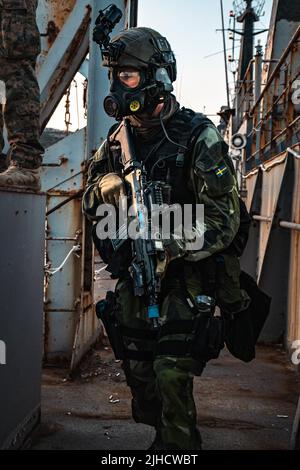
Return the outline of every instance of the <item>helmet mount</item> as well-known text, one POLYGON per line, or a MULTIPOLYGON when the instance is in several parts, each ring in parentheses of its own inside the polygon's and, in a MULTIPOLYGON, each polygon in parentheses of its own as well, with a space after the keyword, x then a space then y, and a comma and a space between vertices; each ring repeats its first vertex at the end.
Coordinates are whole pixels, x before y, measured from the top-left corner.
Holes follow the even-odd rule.
POLYGON ((176 80, 176 58, 167 39, 151 28, 139 27, 130 28, 122 31, 110 40, 109 35, 114 27, 121 19, 122 13, 115 5, 111 5, 99 13, 93 35, 93 40, 100 45, 102 57, 102 65, 113 69, 131 67, 139 70, 145 75, 138 87, 133 90, 129 90, 120 83, 114 73, 110 74, 111 86, 111 93, 104 101, 105 111, 112 117, 119 119, 125 116, 145 112, 152 112, 158 103, 165 101, 173 89, 172 82, 176 80))

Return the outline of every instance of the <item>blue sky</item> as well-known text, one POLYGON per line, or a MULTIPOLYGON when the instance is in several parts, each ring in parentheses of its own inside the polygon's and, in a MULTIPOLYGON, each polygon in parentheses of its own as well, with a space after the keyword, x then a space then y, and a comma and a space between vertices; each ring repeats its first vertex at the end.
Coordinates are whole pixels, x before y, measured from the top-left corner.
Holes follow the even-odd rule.
MULTIPOLYGON (((175 94, 182 105, 207 114, 215 114, 221 106, 226 104, 226 93, 224 67, 222 33, 215 30, 221 28, 220 0, 139 0, 138 26, 147 26, 157 30, 168 39, 176 55, 178 70, 178 78, 174 86, 175 94), (204 58, 209 55, 221 52, 211 57, 204 58)), ((64 99, 50 122, 48 127, 56 127, 64 129, 64 99)), ((268 27, 273 0, 266 0, 265 7, 266 13, 256 25, 257 29, 264 29, 268 27)), ((71 111, 72 131, 77 129, 76 93, 73 85, 71 95, 71 111)), ((232 8, 232 0, 223 0, 224 7, 225 27, 228 27, 229 12, 232 8)), ((81 108, 82 96, 82 77, 77 74, 79 102, 81 108)), ((79 119, 80 128, 86 124, 84 118, 80 114, 79 119)), ((266 33, 255 38, 261 38, 263 46, 266 40, 266 33)), ((228 32, 226 32, 226 40, 228 48, 232 46, 232 41, 228 40, 228 32)), ((228 76, 232 86, 232 73, 228 76)), ((211 118, 217 123, 219 118, 211 118)), ((235 55, 238 57, 238 48, 235 55)), ((237 27, 242 27, 238 22, 237 27)))
MULTIPOLYGON (((220 106, 227 103, 225 81, 223 52, 208 58, 206 56, 223 50, 222 33, 215 30, 221 28, 220 0, 215 0, 139 0, 139 26, 149 26, 157 30, 168 39, 176 55, 178 70, 178 77, 174 87, 181 104, 202 112, 205 106, 206 113, 213 114, 220 109, 220 106)), ((265 16, 256 24, 258 29, 264 29, 268 27, 272 4, 272 0, 266 0, 265 9, 265 16)), ((225 27, 228 28, 229 12, 232 8, 232 0, 223 0, 224 7, 225 27)), ((228 32, 226 32, 227 48, 232 47, 232 41, 228 40, 228 32)), ((263 45, 267 34, 261 35, 263 45)), ((228 80, 232 81, 232 76, 230 72, 228 80)), ((242 24, 238 23, 236 27, 240 28, 242 24)), ((238 58, 238 50, 236 52, 238 58)))

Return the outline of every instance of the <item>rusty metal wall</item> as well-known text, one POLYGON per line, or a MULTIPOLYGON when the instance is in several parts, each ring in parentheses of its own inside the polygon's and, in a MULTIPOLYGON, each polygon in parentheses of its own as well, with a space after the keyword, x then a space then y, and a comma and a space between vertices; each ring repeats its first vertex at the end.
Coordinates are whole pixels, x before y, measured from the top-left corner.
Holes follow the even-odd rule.
POLYGON ((282 54, 286 46, 300 24, 300 15, 299 0, 274 0, 273 5, 269 28, 269 31, 266 50, 266 62, 264 63, 262 80, 265 84, 276 65, 276 61, 282 54))
POLYGON ((39 0, 38 4, 37 15, 37 19, 41 36, 42 55, 46 54, 54 42, 58 34, 64 25, 74 6, 77 0, 39 0))
MULTIPOLYGON (((261 337, 267 341, 284 342, 289 349, 295 340, 300 340, 300 299, 299 286, 300 280, 299 267, 300 263, 299 242, 300 193, 299 176, 299 154, 300 105, 295 92, 299 86, 300 72, 300 42, 299 11, 295 15, 287 8, 284 0, 274 1, 266 59, 276 59, 276 62, 265 62, 262 74, 258 69, 254 75, 255 81, 249 85, 249 79, 239 85, 236 100, 238 109, 231 127, 238 131, 247 129, 247 144, 242 158, 243 185, 247 195, 245 201, 253 216, 249 242, 242 259, 243 267, 256 277, 259 283, 273 298, 271 313, 261 337), (262 84, 260 95, 254 92, 258 87, 258 83, 262 84)), ((294 7, 300 3, 293 0, 290 5, 294 7)), ((249 66, 247 79, 251 73, 252 62, 249 66)))
MULTIPOLYGON (((82 254, 81 277, 82 275, 81 307, 80 314, 77 321, 72 353, 71 369, 75 368, 83 354, 87 351, 95 340, 99 331, 99 323, 95 315, 94 307, 93 290, 94 280, 93 276, 94 268, 94 250, 92 242, 91 231, 92 227, 90 222, 83 218, 82 225, 82 254)), ((87 161, 99 147, 107 135, 108 130, 115 121, 108 117, 104 111, 103 106, 103 100, 109 91, 109 83, 107 79, 107 71, 101 65, 101 56, 99 46, 92 41, 92 30, 90 30, 89 64, 88 71, 88 106, 87 137, 85 157, 87 161)), ((137 7, 137 2, 130 2, 122 0, 117 0, 113 2, 120 8, 123 13, 123 19, 115 28, 114 33, 116 33, 127 26, 131 16, 134 20, 134 12, 137 7)), ((103 0, 93 0, 91 3, 91 24, 94 24, 99 11, 107 5, 103 0)))
MULTIPOLYGON (((291 348, 294 341, 300 340, 300 231, 293 230, 291 236, 291 247, 289 285, 288 325, 287 334, 287 344, 288 348, 291 348)), ((292 206, 292 217, 291 221, 294 223, 300 224, 300 159, 294 159, 294 186, 292 206)), ((300 146, 296 146, 296 150, 300 153, 300 146)))
POLYGON ((18 448, 33 428, 38 424, 40 416, 40 390, 42 359, 43 288, 45 233, 44 229, 45 213, 45 195, 16 192, 0 191, 0 211, 2 223, 0 233, 0 339, 6 346, 6 357, 4 363, 0 359, 0 448, 18 448))
MULTIPOLYGON (((57 34, 50 48, 48 42, 39 57, 37 66, 39 83, 41 95, 41 109, 40 113, 41 129, 45 127, 70 84, 80 66, 85 59, 89 48, 89 30, 90 14, 91 8, 89 4, 84 2, 76 2, 66 17, 63 25, 59 31, 57 28, 57 34)), ((47 9, 46 11, 41 19, 48 16, 47 9)), ((40 30, 45 26, 39 26, 40 30)))
POLYGON ((272 297, 271 312, 261 335, 261 340, 276 343, 284 340, 286 334, 288 319, 288 298, 290 261, 291 233, 280 225, 281 220, 291 221, 291 205, 294 175, 292 161, 286 153, 272 160, 255 171, 250 173, 246 180, 250 180, 247 186, 250 190, 248 194, 248 204, 253 220, 247 248, 242 258, 242 267, 250 274, 256 278, 261 288, 272 297), (253 187, 256 181, 253 193, 253 187))
MULTIPOLYGON (((291 204, 292 200, 294 176, 293 163, 293 159, 288 156, 282 162, 270 168, 270 175, 268 180, 263 179, 262 190, 270 196, 269 203, 274 209, 274 216, 271 215, 272 221, 271 227, 266 228, 263 221, 259 222, 265 251, 259 265, 259 284, 272 298, 271 311, 263 331, 261 338, 267 342, 286 343, 286 338, 288 319, 289 275, 290 271, 291 231, 281 226, 282 221, 291 221, 291 204), (265 190, 265 186, 271 179, 274 189, 274 203, 272 200, 272 194, 265 190)), ((280 156, 276 161, 279 162, 281 158, 280 156)), ((260 214, 264 214, 263 209, 260 214)))
MULTIPOLYGON (((46 286, 44 310, 45 314, 45 343, 44 350, 46 362, 52 363, 71 362, 75 335, 79 319, 82 312, 84 291, 88 291, 92 298, 93 284, 88 288, 84 286, 85 278, 82 274, 84 270, 83 260, 85 256, 85 249, 83 245, 83 228, 84 220, 81 208, 81 197, 84 184, 84 166, 83 162, 86 146, 86 129, 81 129, 48 148, 45 154, 42 170, 42 179, 43 189, 47 193, 46 260, 46 286), (79 247, 70 256, 65 263, 56 273, 52 274, 53 269, 58 267, 74 247, 79 247)), ((96 329, 86 329, 86 337, 93 337, 97 333, 96 329)), ((92 270, 92 265, 88 267, 92 270)))
POLYGON ((264 260, 273 223, 276 209, 277 209, 279 194, 282 186, 282 182, 285 171, 287 159, 285 155, 272 160, 262 167, 263 169, 262 180, 261 203, 261 213, 260 228, 258 260, 258 270, 257 275, 259 280, 263 268, 264 260))
MULTIPOLYGON (((92 30, 89 26, 89 22, 94 23, 100 9, 108 5, 104 0, 91 0, 87 2, 54 2, 41 18, 44 25, 51 17, 60 26, 52 44, 48 41, 45 47, 46 55, 40 66, 39 73, 42 101, 42 122, 45 123, 52 113, 58 101, 89 51, 89 59, 85 63, 85 70, 88 86, 87 126, 61 140, 47 149, 42 169, 42 189, 47 192, 47 243, 46 260, 47 264, 45 306, 45 361, 53 363, 67 363, 71 369, 75 368, 84 354, 96 340, 99 335, 99 325, 94 310, 93 285, 94 257, 91 233, 91 225, 84 217, 81 210, 81 197, 86 181, 89 162, 96 150, 106 137, 109 127, 114 123, 105 113, 102 105, 104 97, 108 91, 107 71, 101 69, 101 57, 99 47, 92 40, 92 30)), ((123 11, 123 19, 114 32, 127 26, 129 17, 134 19, 137 2, 118 0, 114 2, 123 11)), ((48 2, 43 3, 47 10, 48 2)))

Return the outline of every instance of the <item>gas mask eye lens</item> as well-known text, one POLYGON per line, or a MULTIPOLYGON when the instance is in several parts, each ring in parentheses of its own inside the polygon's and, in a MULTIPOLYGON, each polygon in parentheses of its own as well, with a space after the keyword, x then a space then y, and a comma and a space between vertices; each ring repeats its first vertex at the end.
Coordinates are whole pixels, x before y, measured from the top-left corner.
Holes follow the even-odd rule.
POLYGON ((119 79, 122 84, 129 88, 136 88, 139 84, 141 79, 140 72, 137 70, 133 70, 127 69, 129 70, 120 70, 117 75, 119 79))

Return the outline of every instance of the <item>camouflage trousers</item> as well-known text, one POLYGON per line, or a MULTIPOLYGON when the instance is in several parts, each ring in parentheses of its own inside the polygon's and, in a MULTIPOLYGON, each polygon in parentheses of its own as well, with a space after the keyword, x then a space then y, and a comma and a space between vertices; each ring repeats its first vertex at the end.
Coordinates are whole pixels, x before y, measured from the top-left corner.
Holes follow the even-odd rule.
MULTIPOLYGON (((205 366, 205 361, 196 360, 188 354, 182 355, 177 353, 175 348, 171 353, 161 353, 160 350, 167 351, 169 344, 187 343, 193 337, 191 332, 163 335, 157 340, 150 339, 149 334, 151 328, 147 317, 147 313, 141 298, 134 296, 131 278, 118 280, 116 288, 119 321, 123 329, 123 340, 128 349, 148 352, 157 351, 154 360, 138 360, 126 359, 123 363, 123 368, 132 393, 132 413, 135 421, 150 425, 155 427, 160 441, 158 449, 177 449, 194 450, 201 449, 201 437, 197 425, 197 419, 196 408, 193 395, 193 377, 201 374, 205 366)), ((162 325, 188 321, 194 319, 194 313, 186 301, 186 296, 183 292, 181 283, 176 274, 176 270, 169 269, 163 283, 163 291, 160 312, 162 325)), ((239 288, 239 264, 236 257, 235 262, 229 256, 229 275, 225 271, 222 286, 219 287, 218 294, 223 296, 223 304, 232 305, 236 309, 239 303, 241 309, 244 302, 243 294, 239 288)), ((190 263, 185 265, 185 281, 189 294, 193 297, 203 292, 203 283, 196 268, 196 264, 190 263)))
POLYGON ((40 50, 40 38, 35 19, 36 0, 15 0, 10 2, 3 0, 3 6, 0 10, 0 80, 5 85, 1 88, 3 95, 5 92, 5 104, 0 107, 0 154, 4 147, 3 126, 6 125, 10 147, 10 157, 12 161, 18 162, 21 166, 29 168, 36 168, 40 166, 42 159, 42 154, 44 150, 39 141, 40 133, 40 93, 35 70, 35 62, 40 50))
POLYGON ((11 61, 0 57, 0 80, 5 83, 6 93, 6 102, 0 114, 0 152, 4 147, 3 132, 4 121, 6 126, 8 135, 8 141, 10 145, 10 156, 12 161, 16 161, 22 166, 28 168, 36 168, 40 166, 42 159, 43 147, 39 144, 40 130, 39 116, 40 100, 40 94, 33 62, 29 60, 21 60, 11 61))

